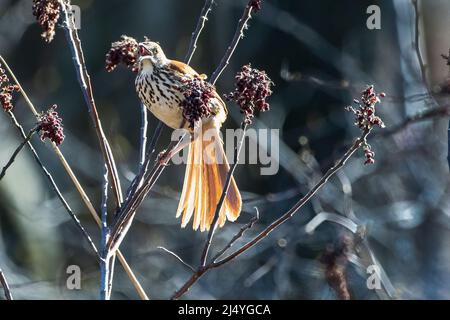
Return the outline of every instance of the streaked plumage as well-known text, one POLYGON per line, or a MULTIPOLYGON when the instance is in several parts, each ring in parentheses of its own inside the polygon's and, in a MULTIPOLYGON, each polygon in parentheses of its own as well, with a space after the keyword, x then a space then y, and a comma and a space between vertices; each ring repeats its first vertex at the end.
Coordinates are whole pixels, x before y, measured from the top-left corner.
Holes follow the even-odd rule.
MULTIPOLYGON (((203 132, 209 129, 213 136, 213 140, 218 142, 213 149, 212 141, 201 139, 202 135, 194 139, 189 146, 188 160, 183 187, 177 212, 177 217, 182 216, 182 227, 186 226, 193 216, 193 229, 204 231, 209 229, 213 219, 215 210, 224 186, 229 167, 220 139, 219 130, 227 115, 226 105, 216 92, 211 102, 214 115, 202 121, 203 132), (222 163, 217 159, 223 159, 222 163)), ((183 121, 183 111, 181 106, 184 96, 180 88, 183 84, 182 79, 196 76, 203 77, 189 66, 181 62, 167 59, 159 45, 154 42, 145 42, 140 44, 139 72, 136 81, 136 88, 139 98, 154 115, 168 126, 174 129, 180 128, 183 121)), ((241 210, 242 202, 240 194, 234 179, 232 179, 227 196, 219 216, 219 225, 223 226, 226 220, 233 221, 237 219, 241 210)))

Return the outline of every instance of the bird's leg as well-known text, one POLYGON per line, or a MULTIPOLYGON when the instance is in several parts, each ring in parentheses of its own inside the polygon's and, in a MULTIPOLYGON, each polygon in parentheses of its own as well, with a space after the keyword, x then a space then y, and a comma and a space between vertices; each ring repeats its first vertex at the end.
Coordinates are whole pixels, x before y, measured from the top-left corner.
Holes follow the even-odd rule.
POLYGON ((157 161, 158 161, 160 165, 167 166, 168 161, 175 155, 191 143, 191 139, 190 135, 185 135, 178 144, 173 146, 169 146, 169 148, 162 151, 158 154, 157 161))

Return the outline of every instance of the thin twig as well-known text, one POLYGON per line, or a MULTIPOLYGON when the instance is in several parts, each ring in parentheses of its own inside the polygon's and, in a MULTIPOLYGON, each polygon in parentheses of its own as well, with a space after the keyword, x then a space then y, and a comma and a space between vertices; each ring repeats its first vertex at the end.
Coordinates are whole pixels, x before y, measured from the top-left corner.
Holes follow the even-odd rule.
MULTIPOLYGON (((54 180, 52 176, 45 166, 42 162, 36 151, 29 140, 25 142, 32 153, 35 160, 43 172, 50 184, 53 190, 74 222, 77 227, 82 233, 88 242, 95 254, 98 260, 100 258, 99 253, 97 249, 90 236, 82 225, 80 221, 69 205, 60 191, 54 180)), ((8 113, 14 125, 19 131, 20 135, 25 139, 28 138, 23 128, 17 120, 13 113, 10 110, 8 113)))
POLYGON ((252 217, 252 219, 246 224, 240 228, 240 229, 232 239, 225 245, 223 249, 222 249, 213 257, 211 261, 216 262, 217 258, 218 259, 224 254, 233 246, 235 242, 241 238, 246 231, 252 228, 255 223, 259 220, 260 216, 257 207, 255 207, 256 211, 256 216, 252 217))
POLYGON ((3 168, 0 174, 0 180, 4 177, 8 168, 12 165, 15 160, 16 157, 23 148, 30 140, 32 137, 36 132, 38 128, 39 127, 34 127, 36 128, 31 129, 24 139, 16 149, 13 153, 12 155, 5 166, 3 168))
POLYGON ((157 248, 162 250, 171 255, 175 258, 185 266, 193 272, 197 272, 196 271, 192 266, 187 263, 179 256, 175 253, 161 246, 158 246, 157 248))
MULTIPOLYGON (((101 223, 99 216, 90 199, 64 156, 58 147, 55 143, 51 143, 52 148, 77 190, 83 202, 91 215, 99 227, 101 223)), ((139 296, 143 300, 149 300, 149 298, 133 271, 120 251, 117 251, 117 256, 126 273, 136 290, 139 296)), ((28 107, 35 117, 39 117, 39 112, 35 107, 12 70, 4 59, 0 54, 0 60, 2 64, 6 69, 13 80, 18 87, 28 107)))
POLYGON ((10 290, 8 283, 4 274, 1 268, 0 269, 0 284, 2 285, 5 296, 7 300, 13 300, 13 297, 10 290))
POLYGON ((244 35, 244 31, 247 27, 247 22, 251 19, 251 15, 253 8, 250 4, 251 0, 250 0, 245 9, 243 14, 238 23, 238 25, 231 43, 228 48, 218 66, 212 75, 210 81, 214 85, 226 67, 228 66, 230 59, 234 52, 240 40, 244 35))
POLYGON ((143 182, 142 178, 143 178, 148 169, 150 162, 155 151, 155 147, 161 135, 164 124, 159 120, 151 139, 146 147, 146 151, 145 160, 142 166, 140 166, 140 170, 133 180, 127 191, 127 195, 122 208, 127 206, 130 200, 131 195, 132 195, 136 192, 137 188, 140 188, 143 182))
POLYGON ((192 285, 196 283, 208 270, 219 267, 231 261, 251 248, 260 241, 266 237, 275 229, 291 218, 325 185, 327 181, 343 167, 347 161, 361 146, 366 139, 371 130, 367 129, 362 132, 361 135, 346 152, 343 156, 334 166, 329 169, 307 194, 300 199, 295 205, 279 218, 273 222, 261 232, 251 240, 235 251, 226 257, 218 261, 213 261, 197 269, 180 289, 176 291, 172 297, 172 299, 178 299, 188 291, 192 285))
POLYGON ((209 13, 212 9, 212 6, 214 2, 214 0, 206 0, 203 7, 195 29, 192 35, 188 51, 185 58, 185 62, 189 65, 197 47, 197 44, 198 40, 208 18, 207 18, 209 13))
POLYGON ((227 195, 230 184, 235 170, 239 161, 239 157, 245 137, 247 126, 247 122, 243 120, 241 128, 242 130, 242 135, 240 140, 235 147, 234 154, 234 161, 229 170, 227 176, 225 184, 220 198, 215 211, 214 216, 203 251, 202 253, 200 265, 205 267, 208 255, 208 254, 214 235, 220 215, 221 210, 223 206, 224 201, 227 195))
MULTIPOLYGON (((89 74, 88 75, 80 40, 77 31, 74 27, 74 23, 73 18, 70 18, 69 10, 70 1, 61 4, 64 15, 66 33, 68 41, 72 51, 73 57, 79 80, 85 99, 90 111, 91 117, 94 123, 104 159, 110 175, 112 188, 116 199, 116 207, 119 208, 123 201, 122 193, 118 173, 110 146, 103 131, 96 107, 92 92, 92 87, 89 74)), ((139 283, 138 289, 141 298, 148 299, 148 298, 139 283)), ((123 256, 118 252, 119 260, 124 261, 123 256)), ((134 276, 129 278, 131 279, 137 280, 134 276)))
POLYGON ((103 188, 101 210, 101 251, 100 272, 101 276, 100 283, 100 300, 107 300, 109 296, 109 290, 108 281, 110 277, 110 268, 110 261, 109 259, 110 255, 107 246, 110 234, 107 219, 108 216, 107 211, 108 187, 109 183, 108 177, 109 175, 108 171, 108 167, 109 166, 105 165, 105 171, 104 175, 103 188))
POLYGON ((111 180, 111 184, 116 200, 116 206, 119 208, 123 200, 120 181, 114 159, 109 143, 104 133, 98 113, 93 95, 92 86, 89 74, 87 70, 80 38, 79 38, 77 30, 74 26, 73 18, 69 12, 70 1, 61 3, 61 7, 64 14, 64 28, 66 32, 66 37, 70 48, 72 52, 72 56, 75 67, 78 80, 93 123, 95 128, 104 160, 107 166, 111 180))
POLYGON ((225 258, 215 263, 214 264, 214 268, 220 266, 229 261, 230 261, 252 247, 276 228, 292 217, 295 213, 307 203, 309 199, 313 197, 326 183, 329 179, 331 177, 343 167, 347 161, 360 147, 366 139, 370 131, 366 129, 347 151, 341 159, 331 168, 324 175, 312 189, 303 197, 289 210, 278 219, 276 220, 252 240, 236 251, 225 258))
POLYGON ((148 127, 147 110, 146 106, 142 103, 141 103, 140 107, 141 113, 141 133, 140 150, 139 165, 139 169, 144 165, 146 156, 147 136, 148 127))
POLYGON ((112 287, 114 275, 115 265, 116 258, 116 254, 113 254, 110 258, 109 270, 108 287, 108 295, 107 300, 110 300, 112 292, 112 287))
POLYGON ((112 226, 110 239, 108 245, 111 252, 115 252, 119 247, 131 225, 132 222, 138 208, 142 203, 148 193, 154 185, 167 165, 169 161, 174 154, 173 153, 184 138, 184 134, 177 142, 173 141, 165 153, 170 155, 157 160, 154 166, 150 172, 142 177, 142 183, 139 183, 140 187, 133 193, 129 201, 121 208, 121 212, 117 216, 117 220, 112 226))

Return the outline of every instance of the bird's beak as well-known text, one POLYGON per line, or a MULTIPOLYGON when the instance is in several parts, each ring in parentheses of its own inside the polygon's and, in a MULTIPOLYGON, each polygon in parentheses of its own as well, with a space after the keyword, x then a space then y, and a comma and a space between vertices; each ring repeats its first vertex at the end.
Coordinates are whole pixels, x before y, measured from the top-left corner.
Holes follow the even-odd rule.
POLYGON ((147 56, 151 55, 149 50, 148 50, 144 44, 139 44, 138 47, 139 51, 139 55, 142 57, 143 56, 147 56))

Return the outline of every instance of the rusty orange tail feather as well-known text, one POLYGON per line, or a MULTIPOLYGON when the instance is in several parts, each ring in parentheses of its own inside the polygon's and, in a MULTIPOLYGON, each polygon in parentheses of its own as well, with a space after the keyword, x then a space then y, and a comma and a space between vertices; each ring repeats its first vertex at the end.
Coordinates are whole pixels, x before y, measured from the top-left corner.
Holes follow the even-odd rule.
MULTIPOLYGON (((203 133, 208 131, 208 137, 213 139, 205 139, 203 134, 198 135, 191 143, 189 147, 188 160, 183 187, 177 211, 177 217, 182 216, 181 226, 186 227, 193 215, 193 229, 196 230, 200 227, 201 231, 209 230, 214 218, 215 211, 223 190, 230 167, 225 154, 219 134, 219 129, 215 121, 211 121, 203 126, 203 133)), ((223 226, 226 221, 235 221, 240 214, 242 206, 242 201, 240 193, 234 178, 232 178, 226 197, 219 215, 218 226, 223 226)))

